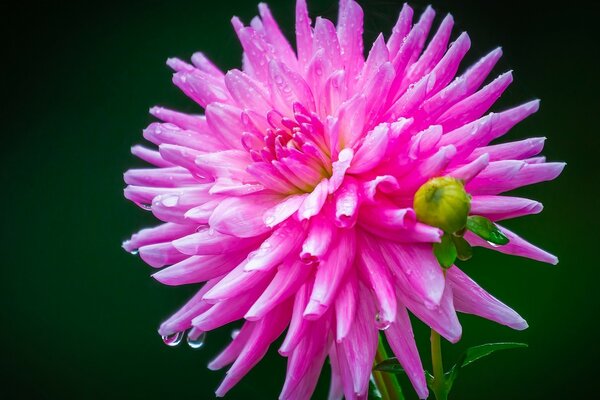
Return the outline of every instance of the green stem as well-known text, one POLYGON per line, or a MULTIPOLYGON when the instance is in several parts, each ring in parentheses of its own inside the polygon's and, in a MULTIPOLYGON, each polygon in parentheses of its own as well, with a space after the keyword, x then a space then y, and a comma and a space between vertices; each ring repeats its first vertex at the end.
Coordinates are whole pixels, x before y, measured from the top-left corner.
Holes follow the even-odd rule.
POLYGON ((434 380, 433 379, 432 389, 437 400, 447 400, 447 392, 445 382, 442 358, 441 345, 441 339, 439 333, 432 329, 431 332, 431 342, 432 364, 434 380))
MULTIPOLYGON (((373 371, 373 375, 377 388, 380 392, 383 400, 404 400, 404 397, 401 388, 396 379, 395 375, 378 371, 373 371)), ((382 336, 380 334, 378 346, 375 358, 375 364, 378 364, 389 358, 385 349, 382 336)))

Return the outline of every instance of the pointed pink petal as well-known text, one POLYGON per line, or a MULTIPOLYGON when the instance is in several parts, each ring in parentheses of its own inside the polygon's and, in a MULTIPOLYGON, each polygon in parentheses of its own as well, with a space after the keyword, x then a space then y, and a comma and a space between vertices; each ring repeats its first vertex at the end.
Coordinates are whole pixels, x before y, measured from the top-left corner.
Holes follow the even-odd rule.
POLYGON ((398 304, 398 312, 394 321, 385 332, 387 340, 394 354, 398 359, 416 391, 420 399, 426 399, 429 393, 425 379, 424 371, 415 341, 411 323, 406 309, 402 304, 398 304))
POLYGON ((457 311, 476 315, 510 327, 517 330, 522 330, 528 327, 527 322, 513 310, 489 294, 455 266, 447 270, 447 277, 449 284, 453 287, 454 304, 457 311))

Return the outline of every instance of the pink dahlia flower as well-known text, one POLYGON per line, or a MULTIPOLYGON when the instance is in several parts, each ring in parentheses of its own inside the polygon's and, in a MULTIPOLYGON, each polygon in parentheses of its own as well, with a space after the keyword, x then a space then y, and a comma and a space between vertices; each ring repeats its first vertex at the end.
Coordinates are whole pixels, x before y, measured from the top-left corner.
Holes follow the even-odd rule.
MULTIPOLYGON (((192 64, 170 58, 174 84, 204 109, 204 115, 188 115, 156 106, 149 111, 163 122, 150 124, 143 137, 158 146, 158 151, 134 145, 131 152, 155 167, 125 172, 125 197, 153 213, 163 224, 136 233, 123 246, 160 271, 152 276, 166 285, 207 283, 177 312, 160 326, 159 333, 170 343, 179 341, 184 331, 193 345, 207 332, 239 319, 245 320, 237 336, 208 366, 216 370, 232 364, 216 394, 223 397, 265 354, 272 341, 285 334, 279 353, 289 359, 281 399, 309 399, 327 356, 332 368, 331 398, 365 398, 381 329, 421 399, 428 395, 422 364, 414 341, 408 310, 452 343, 461 339, 461 328, 456 312, 474 314, 518 330, 528 327, 526 321, 452 265, 445 273, 431 250, 445 232, 420 220, 413 206, 414 193, 433 177, 459 178, 471 198, 470 213, 497 221, 540 212, 543 206, 534 200, 500 195, 509 190, 558 177, 565 164, 547 163, 541 153, 544 137, 490 145, 539 108, 536 100, 505 111, 484 115, 513 80, 509 71, 481 87, 501 55, 497 48, 456 78, 457 70, 471 43, 465 32, 449 45, 454 19, 448 14, 425 47, 435 13, 429 7, 413 25, 413 10, 405 4, 389 38, 378 36, 365 59, 362 40, 363 12, 355 1, 341 0, 337 25, 318 16, 312 26, 304 0, 296 1, 296 51, 284 37, 265 3, 258 6, 260 14, 247 27, 236 17, 231 21, 243 48, 243 68, 223 73, 201 53, 192 55, 192 64)), ((472 245, 555 264, 557 258, 499 226, 510 243, 497 247, 468 232, 464 237, 472 245)))

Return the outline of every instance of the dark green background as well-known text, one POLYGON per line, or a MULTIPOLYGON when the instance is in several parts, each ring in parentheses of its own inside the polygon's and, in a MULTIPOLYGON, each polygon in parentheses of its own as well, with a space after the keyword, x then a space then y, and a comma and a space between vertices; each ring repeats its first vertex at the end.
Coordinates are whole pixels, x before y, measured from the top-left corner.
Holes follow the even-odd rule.
MULTIPOLYGON (((141 141, 141 130, 152 120, 147 114, 148 107, 157 104, 198 111, 172 84, 164 60, 170 56, 187 57, 201 49, 225 69, 239 66, 240 49, 228 20, 235 13, 247 22, 256 12, 254 1, 194 1, 59 3, 45 5, 28 2, 2 10, 3 65, 9 70, 2 74, 2 279, 1 284, 2 386, 11 398, 210 398, 224 373, 207 371, 206 364, 227 341, 231 327, 211 333, 203 350, 165 347, 156 333, 157 326, 195 290, 160 286, 149 277, 152 269, 120 249, 120 242, 134 231, 153 222, 152 218, 122 198, 122 172, 141 163, 128 154, 130 146, 141 141)), ((445 345, 447 363, 468 346, 489 341, 514 340, 530 343, 530 349, 502 353, 465 370, 454 390, 454 399, 494 399, 583 398, 597 383, 599 289, 598 284, 598 167, 599 67, 596 10, 575 1, 556 8, 547 2, 431 1, 440 13, 453 12, 457 32, 468 29, 473 43, 467 62, 472 62, 499 44, 506 54, 492 75, 514 68, 515 81, 496 109, 541 97, 541 111, 508 134, 508 139, 547 135, 547 158, 570 163, 559 180, 519 190, 518 194, 542 201, 547 208, 542 214, 511 222, 507 225, 561 258, 557 267, 480 250, 464 268, 485 287, 519 311, 532 326, 522 333, 472 317, 462 317, 465 338, 457 345, 445 345)), ((273 351, 230 393, 229 398, 276 398, 283 382, 285 361, 273 351)), ((388 32, 401 6, 399 1, 361 1, 366 13, 366 48, 379 31, 388 32)), ((272 11, 289 33, 293 19, 293 3, 272 1, 272 11)), ((337 6, 333 0, 309 1, 312 14, 335 18, 337 6)), ((421 324, 415 328, 425 365, 429 365, 428 334, 421 324)), ((327 372, 314 397, 325 398, 327 372)), ((426 1, 411 1, 416 11, 422 11, 426 1)))

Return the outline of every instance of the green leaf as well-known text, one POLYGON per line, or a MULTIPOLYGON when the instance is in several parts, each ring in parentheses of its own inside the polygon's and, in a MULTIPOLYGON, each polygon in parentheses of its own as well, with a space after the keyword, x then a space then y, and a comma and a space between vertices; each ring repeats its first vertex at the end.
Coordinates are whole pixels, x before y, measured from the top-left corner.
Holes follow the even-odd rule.
POLYGON ((486 218, 481 216, 470 216, 467 220, 467 229, 487 241, 493 244, 499 245, 503 245, 508 244, 509 240, 500 230, 493 222, 486 218))
POLYGON ((394 357, 387 359, 378 364, 373 368, 374 370, 396 374, 405 373, 404 369, 402 367, 397 358, 394 357))
POLYGON ((453 235, 452 238, 457 251, 457 258, 462 261, 467 261, 472 257, 473 253, 472 248, 468 242, 462 237, 457 236, 453 235))
POLYGON ((451 267, 454 263, 456 259, 457 255, 457 250, 455 246, 454 242, 450 234, 445 233, 442 238, 440 243, 434 243, 433 246, 434 255, 435 255, 438 261, 443 268, 447 268, 451 267))
POLYGON ((499 343, 490 343, 472 347, 468 349, 465 353, 461 366, 464 367, 472 363, 497 351, 502 350, 518 348, 525 348, 529 346, 525 343, 505 342, 501 342, 499 343))

